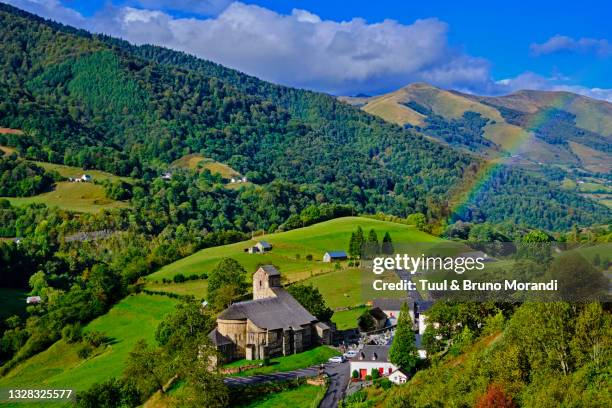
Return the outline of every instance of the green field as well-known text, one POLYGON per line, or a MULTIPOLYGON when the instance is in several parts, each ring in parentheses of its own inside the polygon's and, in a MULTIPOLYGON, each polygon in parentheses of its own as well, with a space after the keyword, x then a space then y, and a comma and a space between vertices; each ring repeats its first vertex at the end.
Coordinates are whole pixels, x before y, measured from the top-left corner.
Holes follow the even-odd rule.
POLYGON ((264 398, 243 407, 246 408, 274 408, 281 407, 304 408, 316 408, 324 396, 327 387, 305 384, 296 388, 278 393, 273 393, 269 394, 264 398))
POLYGON ((0 321, 3 321, 7 318, 13 315, 22 315, 25 313, 27 292, 19 289, 5 288, 0 288, 0 321))
MULTIPOLYGON (((312 366, 326 362, 330 357, 339 355, 340 353, 334 349, 326 346, 319 346, 303 352, 287 356, 283 356, 270 359, 270 365, 247 370, 234 374, 234 376, 248 376, 278 372, 291 371, 312 366)), ((262 360, 249 360, 241 359, 228 364, 224 367, 236 367, 255 364, 262 363, 262 360)))
MULTIPOLYGON (((151 344, 154 342, 154 335, 157 325, 165 315, 173 311, 176 301, 164 296, 152 296, 142 294, 129 296, 116 305, 106 314, 96 319, 86 326, 85 331, 95 330, 104 332, 112 341, 101 350, 84 361, 77 356, 78 345, 65 343, 62 339, 45 351, 27 360, 8 373, 8 375, 0 379, 0 387, 51 388, 85 390, 93 384, 114 377, 120 376, 125 367, 127 356, 139 339, 144 339, 151 344)), ((45 406, 54 406, 54 404, 45 404, 45 406)))
POLYGON ((357 326, 358 319, 368 308, 364 306, 360 306, 349 310, 343 311, 338 311, 333 313, 332 320, 336 325, 337 330, 344 330, 358 327, 357 326))
POLYGON ((182 157, 172 163, 172 166, 182 168, 194 170, 203 170, 207 169, 212 173, 221 175, 224 179, 229 179, 233 177, 238 177, 241 175, 228 165, 203 156, 203 155, 195 153, 197 154, 190 154, 182 157))
MULTIPOLYGON (((325 251, 347 250, 351 233, 360 225, 366 233, 372 228, 377 232, 380 241, 385 232, 389 232, 394 242, 430 242, 437 239, 408 225, 359 217, 345 217, 286 232, 263 235, 252 240, 218 247, 204 249, 190 256, 177 261, 148 276, 147 280, 161 281, 162 277, 169 279, 179 273, 186 275, 210 272, 223 257, 232 257, 241 263, 249 274, 254 272, 259 264, 272 264, 279 268, 285 282, 303 280, 315 275, 334 271, 334 265, 321 262, 325 251), (273 250, 264 254, 245 254, 244 249, 256 243, 259 240, 265 240, 273 245, 273 250), (305 260, 308 253, 314 257, 312 261, 305 260)), ((343 305, 347 302, 337 302, 343 305)))
POLYGON ((171 283, 167 284, 161 283, 147 283, 146 289, 157 291, 161 291, 181 295, 193 295, 198 299, 202 299, 206 298, 208 282, 207 280, 197 279, 199 280, 193 280, 181 283, 171 283))
POLYGON ((128 207, 126 202, 112 200, 107 198, 102 186, 87 182, 83 183, 63 182, 59 182, 52 191, 30 197, 4 197, 14 205, 27 205, 33 203, 43 203, 50 207, 57 207, 64 210, 79 212, 97 212, 104 209, 128 207))
POLYGON ((329 307, 333 308, 355 306, 364 303, 361 294, 361 281, 360 270, 356 268, 351 268, 346 270, 336 271, 306 279, 304 283, 313 285, 319 289, 329 307))
POLYGON ((81 168, 51 163, 35 161, 31 162, 49 171, 56 171, 63 177, 69 178, 70 177, 76 178, 86 174, 90 175, 94 181, 107 180, 115 181, 122 180, 130 183, 134 181, 132 178, 119 176, 106 172, 98 170, 85 170, 81 168))

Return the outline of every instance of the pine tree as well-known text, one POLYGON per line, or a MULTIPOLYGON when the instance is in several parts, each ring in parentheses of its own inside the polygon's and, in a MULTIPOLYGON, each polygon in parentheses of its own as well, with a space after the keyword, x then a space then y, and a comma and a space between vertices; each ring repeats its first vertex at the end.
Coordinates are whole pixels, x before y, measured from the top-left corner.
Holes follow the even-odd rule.
POLYGON ((354 231, 351 235, 349 243, 349 254, 351 258, 356 258, 359 256, 359 252, 360 252, 356 245, 356 235, 354 231))
POLYGON ((415 342, 415 335, 411 328, 412 324, 407 304, 403 303, 401 309, 392 345, 389 351, 389 358, 392 363, 401 368, 408 371, 412 371, 415 368, 418 361, 418 354, 415 342))
POLYGON ((393 254, 394 250, 391 237, 389 233, 390 232, 386 232, 383 238, 381 251, 385 254, 393 254))
POLYGON ((374 229, 370 229, 368 236, 368 238, 366 244, 366 251, 369 257, 379 253, 380 252, 380 248, 377 235, 374 229))
POLYGON ((365 241, 364 234, 362 228, 358 225, 355 235, 355 251, 356 255, 360 257, 363 247, 365 241))

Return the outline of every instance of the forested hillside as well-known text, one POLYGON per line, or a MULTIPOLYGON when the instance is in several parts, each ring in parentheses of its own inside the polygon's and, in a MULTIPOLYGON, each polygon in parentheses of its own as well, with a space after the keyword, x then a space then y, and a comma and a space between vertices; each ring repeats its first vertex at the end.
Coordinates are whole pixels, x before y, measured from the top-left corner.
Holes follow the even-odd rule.
MULTIPOLYGON (((277 86, 194 57, 157 47, 134 47, 125 42, 51 23, 8 6, 1 6, 0 25, 3 41, 0 46, 2 77, 0 81, 0 126, 24 130, 25 135, 0 135, 0 144, 14 147, 25 158, 96 169, 149 180, 185 154, 198 153, 229 165, 265 189, 272 181, 292 184, 294 189, 319 201, 353 205, 358 211, 373 212, 382 211, 403 216, 415 212, 424 212, 430 218, 444 219, 452 215, 450 210, 466 178, 473 177, 484 163, 479 159, 428 140, 412 130, 392 125, 323 94, 277 86)), ((561 229, 607 221, 610 214, 606 209, 571 193, 560 193, 538 180, 513 169, 501 169, 490 183, 495 189, 485 190, 469 207, 478 209, 478 220, 503 221, 510 213, 514 221, 547 228, 561 229), (537 214, 522 211, 535 203, 545 208, 537 214)), ((171 197, 172 202, 194 212, 198 204, 171 197)), ((264 219, 257 227, 268 229, 273 223, 264 219)), ((454 217, 471 217, 474 211, 465 211, 454 217)), ((220 191, 221 197, 234 194, 220 191)))

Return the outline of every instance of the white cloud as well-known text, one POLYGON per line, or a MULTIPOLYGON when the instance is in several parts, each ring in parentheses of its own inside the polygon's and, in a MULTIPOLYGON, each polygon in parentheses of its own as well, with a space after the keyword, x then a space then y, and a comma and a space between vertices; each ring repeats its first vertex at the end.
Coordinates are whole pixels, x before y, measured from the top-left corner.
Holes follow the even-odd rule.
POLYGON ((492 94, 505 94, 525 89, 534 90, 559 91, 565 91, 587 96, 592 98, 604 100, 612 103, 612 89, 592 88, 564 83, 567 79, 562 76, 557 76, 550 78, 544 77, 531 72, 527 72, 515 77, 496 81, 485 92, 492 94))
POLYGON ((601 57, 608 57, 612 56, 612 45, 608 40, 604 39, 583 38, 575 39, 567 36, 555 35, 543 43, 535 43, 531 44, 530 48, 533 54, 538 56, 563 52, 593 53, 601 57))
MULTIPOLYGON (((410 83, 419 81, 472 93, 491 94, 509 93, 519 89, 566 90, 598 98, 611 100, 612 90, 567 85, 568 79, 557 73, 547 78, 528 72, 513 78, 495 82, 492 78, 488 61, 468 55, 460 49, 450 46, 447 39, 448 25, 437 19, 418 20, 411 24, 402 24, 393 20, 371 23, 357 17, 349 21, 324 20, 309 11, 296 9, 289 14, 281 14, 263 7, 235 2, 226 7, 228 0, 214 0, 198 2, 189 0, 133 0, 130 4, 147 5, 158 10, 108 5, 92 17, 85 18, 75 11, 65 7, 57 0, 10 0, 11 3, 34 13, 94 31, 120 37, 138 44, 150 43, 169 47, 211 60, 272 82, 338 94, 375 93, 392 90, 410 83), (197 2, 201 12, 213 5, 223 10, 215 17, 203 18, 181 18, 173 16, 161 9, 183 9, 193 11, 197 2)), ((546 44, 536 45, 537 52, 554 49, 546 44)))

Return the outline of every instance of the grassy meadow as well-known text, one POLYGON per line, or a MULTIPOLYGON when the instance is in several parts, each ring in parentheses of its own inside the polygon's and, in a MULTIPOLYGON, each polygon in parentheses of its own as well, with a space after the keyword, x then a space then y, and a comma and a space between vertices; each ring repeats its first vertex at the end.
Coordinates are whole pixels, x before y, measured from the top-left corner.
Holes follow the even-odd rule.
MULTIPOLYGON (((385 232, 389 232, 394 242, 429 242, 437 239, 408 225, 360 217, 344 217, 285 232, 262 235, 251 240, 223 246, 204 249, 190 256, 177 261, 164 267, 147 277, 148 285, 161 282, 162 278, 171 279, 178 273, 186 275, 210 272, 224 257, 231 257, 239 261, 250 275, 262 264, 273 264, 282 272, 284 283, 313 278, 310 282, 319 287, 327 287, 332 284, 333 292, 328 294, 339 298, 330 302, 344 307, 348 302, 341 301, 344 291, 336 291, 337 286, 358 279, 357 275, 349 279, 340 271, 335 271, 335 264, 321 262, 326 251, 347 250, 351 233, 360 225, 366 234, 372 228, 376 231, 380 241, 385 232), (273 250, 264 254, 248 254, 243 250, 260 240, 265 240, 273 245, 273 250), (332 272, 338 273, 331 283, 321 276, 321 281, 314 279, 317 275, 332 272), (313 261, 306 260, 307 255, 313 255, 313 261)), ((357 298, 355 289, 351 287, 346 292, 357 298)), ((200 297, 199 292, 190 294, 200 297)))
POLYGON ((304 384, 296 388, 276 393, 269 394, 264 398, 243 407, 246 408, 272 408, 281 407, 304 408, 316 408, 325 395, 326 387, 306 384, 304 384))
POLYGON ((112 200, 106 197, 103 187, 92 183, 87 183, 60 182, 55 185, 54 190, 30 197, 3 197, 10 201, 12 205, 26 205, 34 203, 43 203, 50 207, 57 207, 64 210, 79 212, 97 212, 106 209, 127 207, 129 203, 112 200))
POLYGON ((33 161, 31 162, 48 171, 55 171, 63 177, 67 178, 71 177, 75 178, 87 174, 91 176, 93 180, 108 180, 115 181, 122 180, 129 183, 134 181, 132 178, 119 176, 106 172, 98 170, 85 170, 81 168, 46 162, 33 161))
MULTIPOLYGON (((94 330, 104 332, 111 342, 102 346, 87 359, 82 359, 77 356, 78 344, 68 344, 61 339, 49 348, 20 364, 0 380, 0 387, 21 388, 48 388, 85 390, 95 383, 101 382, 109 378, 120 376, 124 368, 129 353, 139 339, 144 339, 151 344, 154 340, 154 335, 157 325, 165 315, 173 311, 176 301, 164 296, 153 296, 140 294, 129 296, 116 305, 106 314, 92 321, 84 328, 85 332, 94 330)), ((45 406, 62 406, 62 403, 45 403, 45 406)))
POLYGON ((190 154, 182 157, 172 163, 172 166, 182 168, 194 170, 203 170, 208 169, 211 173, 220 175, 224 178, 229 179, 233 177, 239 177, 240 173, 224 163, 218 162, 210 158, 207 158, 200 154, 190 154))
MULTIPOLYGON (((286 356, 271 358, 269 365, 243 371, 232 375, 240 377, 289 371, 305 368, 327 362, 328 359, 334 356, 340 355, 340 353, 334 349, 327 346, 318 346, 298 354, 294 354, 286 356)), ((262 363, 262 360, 247 360, 243 359, 229 363, 223 367, 239 367, 245 365, 249 365, 262 363)))

